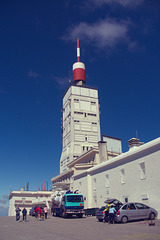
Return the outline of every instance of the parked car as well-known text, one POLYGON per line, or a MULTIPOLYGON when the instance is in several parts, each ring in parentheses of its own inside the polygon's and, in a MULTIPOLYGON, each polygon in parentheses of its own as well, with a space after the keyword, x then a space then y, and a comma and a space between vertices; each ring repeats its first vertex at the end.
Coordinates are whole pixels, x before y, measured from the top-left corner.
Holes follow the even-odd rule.
POLYGON ((36 208, 35 206, 31 208, 29 212, 30 217, 31 216, 35 216, 35 212, 36 208))
POLYGON ((117 214, 115 220, 117 222, 127 223, 128 221, 137 220, 150 219, 154 220, 157 216, 158 214, 156 210, 155 209, 148 206, 144 204, 136 202, 131 202, 124 204, 117 212, 117 214))
POLYGON ((111 199, 107 199, 104 203, 108 203, 107 204, 106 206, 103 206, 97 210, 96 214, 96 218, 101 222, 103 222, 104 219, 105 221, 105 211, 103 211, 107 208, 108 204, 114 204, 117 211, 119 210, 119 209, 123 204, 118 200, 114 198, 109 198, 111 199))

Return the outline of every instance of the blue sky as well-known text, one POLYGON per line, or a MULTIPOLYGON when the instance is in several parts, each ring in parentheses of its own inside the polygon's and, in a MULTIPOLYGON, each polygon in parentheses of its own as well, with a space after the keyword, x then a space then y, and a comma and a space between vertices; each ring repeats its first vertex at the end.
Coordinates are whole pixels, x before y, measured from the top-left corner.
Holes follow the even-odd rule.
POLYGON ((72 77, 72 65, 76 60, 76 37, 80 38, 81 50, 81 61, 85 63, 86 69, 86 85, 99 88, 101 134, 117 137, 122 139, 123 152, 128 151, 128 140, 136 135, 136 130, 140 141, 147 142, 159 137, 160 127, 160 113, 159 109, 160 97, 159 91, 160 85, 160 6, 159 0, 85 0, 78 1, 74 0, 56 0, 52 1, 46 0, 27 0, 20 1, 2 0, 0 4, 0 135, 0 159, 1 163, 0 186, 0 216, 6 215, 8 204, 7 197, 11 189, 18 190, 29 182, 29 190, 37 190, 46 181, 51 185, 50 179, 59 173, 59 161, 61 153, 61 119, 62 97, 72 77))

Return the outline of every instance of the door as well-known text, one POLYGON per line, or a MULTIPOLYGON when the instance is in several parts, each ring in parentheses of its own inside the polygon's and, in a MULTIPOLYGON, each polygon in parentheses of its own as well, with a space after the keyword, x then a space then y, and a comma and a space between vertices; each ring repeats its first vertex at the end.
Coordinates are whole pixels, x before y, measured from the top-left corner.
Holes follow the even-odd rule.
POLYGON ((138 216, 137 213, 136 207, 135 207, 134 203, 129 203, 127 206, 128 210, 127 208, 127 215, 129 220, 136 220, 138 216))

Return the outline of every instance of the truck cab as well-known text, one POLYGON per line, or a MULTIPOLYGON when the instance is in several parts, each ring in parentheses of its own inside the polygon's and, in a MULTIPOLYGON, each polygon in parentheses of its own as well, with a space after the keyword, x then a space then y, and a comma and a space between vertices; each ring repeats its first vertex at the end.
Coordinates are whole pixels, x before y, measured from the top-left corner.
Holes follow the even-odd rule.
POLYGON ((69 216, 73 215, 76 215, 81 218, 83 216, 84 212, 84 205, 83 196, 82 194, 72 193, 68 193, 67 195, 67 193, 63 195, 62 200, 61 208, 62 210, 62 215, 64 216, 71 215, 69 216))

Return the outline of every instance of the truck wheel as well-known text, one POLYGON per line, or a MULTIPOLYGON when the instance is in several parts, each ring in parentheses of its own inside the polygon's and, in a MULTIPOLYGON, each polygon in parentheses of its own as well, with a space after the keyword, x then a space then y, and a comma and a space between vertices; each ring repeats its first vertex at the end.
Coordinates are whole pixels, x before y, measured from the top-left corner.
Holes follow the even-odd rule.
POLYGON ((64 211, 62 214, 63 219, 64 218, 68 217, 67 216, 67 215, 64 211))
POLYGON ((78 214, 78 217, 81 218, 82 218, 83 214, 78 214))

